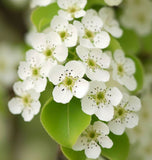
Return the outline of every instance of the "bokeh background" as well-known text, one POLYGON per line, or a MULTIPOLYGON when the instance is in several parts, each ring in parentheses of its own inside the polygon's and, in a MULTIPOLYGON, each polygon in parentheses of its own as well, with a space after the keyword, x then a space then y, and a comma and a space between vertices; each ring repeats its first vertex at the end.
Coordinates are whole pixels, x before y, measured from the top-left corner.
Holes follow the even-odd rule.
MULTIPOLYGON (((9 111, 7 105, 9 99, 14 96, 12 89, 13 83, 18 79, 17 74, 17 68, 20 60, 24 59, 25 52, 28 48, 27 41, 29 33, 33 28, 30 18, 32 10, 30 7, 31 0, 0 0, 0 160, 65 160, 58 146, 47 134, 41 125, 39 115, 34 118, 30 123, 25 123, 21 117, 12 115, 9 111)), ((134 44, 136 49, 138 48, 138 52, 137 55, 140 59, 144 67, 145 78, 143 90, 136 95, 141 98, 143 107, 140 113, 139 112, 140 118, 139 126, 132 130, 127 131, 131 143, 130 152, 128 160, 152 160, 152 124, 151 126, 152 118, 152 47, 152 3, 150 3, 151 7, 149 12, 146 12, 147 8, 146 4, 142 6, 138 12, 142 14, 138 14, 134 11, 138 10, 139 6, 138 7, 139 2, 145 0, 126 0, 121 6, 122 9, 125 8, 123 12, 118 11, 122 27, 124 28, 125 32, 137 34, 140 38, 140 44, 134 44), (135 2, 135 8, 130 7, 128 3, 135 2), (146 38, 144 45, 142 40, 146 38), (133 24, 128 26, 125 23, 131 24, 133 22, 133 24), (128 27, 131 32, 127 32, 128 27), (145 17, 141 16, 145 13, 145 17), (132 22, 130 18, 134 18, 132 22), (135 19, 137 20, 135 24, 135 19), (139 16, 132 16, 137 15, 139 16)), ((122 37, 121 42, 125 41, 124 42, 124 47, 126 43, 126 37, 122 37)), ((131 52, 130 48, 125 49, 131 52)), ((118 7, 114 9, 119 10, 118 7)))

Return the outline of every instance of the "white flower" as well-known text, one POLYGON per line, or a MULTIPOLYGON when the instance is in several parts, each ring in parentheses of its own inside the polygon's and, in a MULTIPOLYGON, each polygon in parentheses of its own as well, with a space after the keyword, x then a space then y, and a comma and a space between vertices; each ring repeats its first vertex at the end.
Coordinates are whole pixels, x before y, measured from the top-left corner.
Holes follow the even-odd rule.
POLYGON ((106 54, 101 51, 103 50, 97 49, 88 49, 82 46, 78 46, 76 49, 78 55, 82 61, 83 61, 87 68, 86 73, 87 77, 92 80, 102 81, 105 82, 109 80, 110 76, 109 72, 105 70, 110 67, 110 61, 111 63, 110 57, 106 54))
POLYGON ((66 59, 68 55, 68 51, 67 47, 63 44, 59 35, 55 32, 50 32, 46 34, 42 33, 37 33, 33 34, 32 44, 33 48, 44 55, 46 58, 45 66, 49 69, 45 70, 46 74, 47 77, 51 68, 59 62, 60 63, 64 62, 66 59))
POLYGON ((12 114, 22 114, 22 116, 24 119, 24 121, 31 121, 34 116, 35 115, 39 113, 41 104, 40 103, 38 100, 40 96, 40 93, 38 93, 33 90, 26 90, 24 86, 24 82, 19 81, 14 84, 14 90, 17 95, 17 97, 12 98, 8 103, 8 105, 9 109, 12 114))
POLYGON ((101 8, 99 12, 99 16, 100 16, 103 22, 104 23, 103 28, 113 36, 117 38, 121 37, 123 32, 121 28, 120 29, 118 21, 115 19, 114 10, 112 8, 108 7, 105 7, 101 8))
POLYGON ((107 136, 109 133, 109 129, 107 125, 102 122, 98 121, 97 121, 92 125, 91 125, 81 134, 76 143, 72 148, 74 149, 72 150, 78 151, 85 150, 85 154, 88 158, 92 158, 95 159, 99 157, 101 153, 101 150, 100 145, 103 148, 111 148, 113 145, 113 143, 111 139, 107 136))
POLYGON ((82 63, 78 61, 70 61, 64 66, 58 65, 53 68, 50 72, 49 79, 54 85, 56 85, 53 91, 53 97, 56 102, 61 103, 67 103, 71 100, 73 96, 76 96, 77 98, 81 98, 86 95, 87 92, 89 87, 89 82, 88 82, 82 78, 85 73, 86 70, 82 63))
POLYGON ((118 105, 120 102, 122 98, 122 94, 121 93, 116 87, 111 87, 107 88, 105 84, 103 82, 93 81, 91 82, 90 83, 90 88, 86 96, 81 100, 82 110, 87 114, 91 115, 95 114, 99 119, 104 121, 108 121, 112 120, 114 113, 114 106, 118 105))
POLYGON ((57 0, 57 2, 59 6, 62 10, 59 10, 59 15, 64 17, 68 20, 73 20, 73 18, 79 18, 84 16, 85 15, 85 11, 83 10, 87 2, 87 0, 80 0, 82 1, 78 0, 57 0))
POLYGON ((69 23, 66 19, 60 16, 54 16, 54 17, 51 22, 51 26, 52 30, 58 33, 62 41, 63 43, 64 41, 65 46, 69 47, 73 47, 77 44, 77 40, 78 36, 76 27, 74 25, 70 24, 69 23))
POLYGON ((105 2, 106 3, 110 6, 117 6, 124 0, 104 0, 105 2))
POLYGON ((78 21, 74 21, 74 25, 77 27, 79 36, 80 45, 81 45, 87 48, 98 48, 103 49, 109 46, 110 42, 110 37, 106 31, 102 31, 103 23, 101 19, 98 15, 96 11, 92 10, 88 10, 86 13, 86 14, 82 19, 81 23, 78 21))
POLYGON ((16 69, 19 62, 22 58, 22 49, 20 47, 14 46, 10 44, 6 43, 0 43, 0 82, 1 86, 10 87, 14 82, 17 78, 16 69))
POLYGON ((32 88, 36 90, 37 92, 41 92, 44 91, 47 83, 47 78, 46 80, 45 72, 48 68, 45 66, 43 66, 45 61, 45 56, 41 54, 34 50, 29 50, 26 54, 26 61, 21 61, 18 70, 18 74, 21 79, 25 81, 28 90, 32 88))
POLYGON ((125 128, 133 128, 138 125, 138 121, 139 119, 137 114, 135 113, 140 110, 141 106, 141 102, 139 98, 135 96, 129 96, 128 94, 124 93, 123 98, 120 104, 116 106, 115 107, 114 109, 115 111, 113 120, 108 123, 108 125, 111 131, 112 132, 117 135, 122 135, 125 130, 125 128))
POLYGON ((122 50, 116 50, 114 53, 114 61, 112 62, 113 72, 113 79, 117 81, 122 85, 123 85, 128 89, 131 91, 135 90, 137 87, 137 83, 135 77, 134 79, 134 75, 136 71, 135 65, 134 61, 130 58, 126 58, 122 50))
POLYGON ((46 6, 56 1, 57 0, 32 0, 31 3, 31 8, 34 8, 38 6, 46 6))

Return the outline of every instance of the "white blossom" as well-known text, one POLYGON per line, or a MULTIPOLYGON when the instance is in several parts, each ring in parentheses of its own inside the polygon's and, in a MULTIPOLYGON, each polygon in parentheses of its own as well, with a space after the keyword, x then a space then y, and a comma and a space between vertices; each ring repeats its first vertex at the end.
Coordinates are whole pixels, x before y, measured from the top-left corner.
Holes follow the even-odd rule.
POLYGON ((87 92, 89 87, 89 82, 85 80, 82 78, 85 73, 86 70, 84 66, 81 62, 77 61, 69 61, 65 66, 59 65, 55 66, 50 72, 49 76, 49 80, 55 85, 56 85, 53 91, 53 97, 56 102, 66 104, 64 103, 68 103, 72 98, 74 96, 78 98, 81 98, 86 95, 87 92))
POLYGON ((14 84, 14 90, 17 96, 11 99, 8 104, 9 109, 12 114, 21 114, 24 119, 24 121, 31 121, 35 115, 39 113, 41 104, 40 103, 38 100, 40 96, 40 93, 36 92, 33 90, 26 90, 25 87, 24 82, 19 81, 14 84))
POLYGON ((4 43, 0 43, 0 82, 2 86, 9 87, 14 83, 17 78, 16 70, 19 62, 22 58, 22 49, 20 47, 14 46, 10 44, 5 42, 6 43, 2 42, 4 43))
POLYGON ((37 92, 41 92, 44 91, 47 83, 46 75, 45 71, 48 69, 44 64, 45 60, 45 56, 41 54, 34 50, 29 50, 26 54, 26 61, 21 61, 18 70, 18 74, 21 79, 24 80, 28 90, 32 88, 36 90, 37 92))
POLYGON ((90 83, 90 88, 86 96, 81 100, 82 110, 87 114, 91 115, 95 114, 99 119, 104 121, 108 121, 112 120, 114 113, 114 106, 118 105, 120 102, 122 98, 122 95, 118 88, 114 87, 106 87, 106 86, 103 82, 93 81, 91 82, 90 83))
POLYGON ((85 15, 85 11, 83 10, 87 2, 87 0, 80 0, 82 1, 78 0, 57 0, 58 5, 62 9, 58 11, 59 15, 64 17, 68 20, 73 20, 75 18, 79 18, 84 16, 85 15))
POLYGON ((134 75, 136 71, 135 65, 134 61, 130 58, 126 58, 123 51, 119 49, 114 52, 114 59, 112 63, 113 71, 113 79, 119 82, 120 84, 125 86, 125 87, 131 91, 135 90, 137 87, 137 83, 135 78, 134 75))
POLYGON ((109 46, 110 42, 110 38, 109 34, 105 31, 102 30, 103 26, 103 23, 101 19, 98 15, 96 11, 94 10, 89 10, 85 13, 87 14, 83 17, 81 22, 77 21, 74 21, 74 25, 77 27, 79 36, 80 45, 81 45, 87 48, 98 48, 103 49, 109 46))
POLYGON ((85 150, 85 154, 88 158, 92 158, 95 159, 99 157, 101 153, 101 147, 104 148, 111 148, 113 146, 113 142, 112 141, 107 135, 109 134, 109 130, 108 126, 104 123, 99 121, 97 121, 92 125, 91 125, 81 134, 76 143, 72 148, 76 151, 78 151, 85 150))
POLYGON ((82 46, 78 46, 76 49, 77 53, 80 58, 84 63, 85 64, 87 69, 86 72, 87 77, 92 80, 102 81, 105 82, 109 80, 110 76, 109 72, 105 69, 108 69, 110 66, 110 62, 111 62, 110 58, 107 54, 102 52, 102 50, 98 49, 88 49, 82 46))
POLYGON ((62 42, 66 45, 64 46, 70 47, 74 47, 77 43, 78 36, 76 27, 68 22, 64 17, 60 16, 54 16, 54 17, 51 22, 51 29, 59 34, 60 37, 62 42))
POLYGON ((32 38, 32 42, 31 43, 34 49, 36 50, 44 55, 46 60, 45 65, 47 69, 48 70, 45 70, 45 73, 47 77, 49 72, 53 66, 59 63, 61 63, 65 61, 68 55, 68 51, 67 47, 63 44, 59 35, 55 32, 50 32, 48 33, 37 33, 33 34, 32 38))
POLYGON ((118 22, 115 18, 114 10, 112 8, 108 7, 104 7, 99 10, 99 15, 101 18, 103 22, 104 23, 103 28, 113 36, 117 38, 121 37, 123 32, 121 28, 120 27, 118 22))
POLYGON ((104 0, 105 2, 106 3, 110 6, 117 6, 124 0, 104 0))
POLYGON ((114 112, 115 110, 114 117, 108 124, 109 127, 111 131, 112 132, 117 135, 120 135, 124 133, 126 127, 127 128, 133 128, 138 125, 138 123, 139 119, 137 114, 135 113, 140 110, 141 106, 141 102, 139 98, 135 96, 129 96, 128 94, 124 93, 123 96, 123 98, 120 104, 116 106, 115 105, 114 112))
POLYGON ((46 6, 50 4, 55 2, 57 0, 31 0, 31 5, 30 3, 31 8, 34 8, 38 6, 46 6))

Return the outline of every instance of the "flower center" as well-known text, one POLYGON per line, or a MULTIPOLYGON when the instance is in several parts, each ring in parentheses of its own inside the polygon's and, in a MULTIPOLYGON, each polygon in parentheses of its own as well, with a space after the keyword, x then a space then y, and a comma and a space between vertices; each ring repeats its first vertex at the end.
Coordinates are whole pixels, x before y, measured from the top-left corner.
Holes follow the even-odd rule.
POLYGON ((74 13, 77 11, 77 8, 73 6, 74 7, 70 7, 68 10, 68 12, 73 14, 74 13))
POLYGON ((72 91, 72 89, 75 83, 75 79, 71 76, 69 77, 65 77, 64 81, 63 82, 64 87, 65 86, 72 91))
POLYGON ((123 117, 126 112, 126 110, 120 106, 119 106, 115 108, 115 115, 114 113, 116 119, 117 118, 123 117))
POLYGON ((87 38, 91 40, 93 40, 94 36, 94 33, 93 32, 86 29, 85 32, 86 39, 87 38))
POLYGON ((40 73, 40 69, 38 68, 33 68, 32 73, 32 74, 34 77, 38 77, 40 73))
POLYGON ((89 133, 89 137, 92 139, 94 139, 96 137, 96 133, 92 131, 92 132, 89 133))
POLYGON ((31 96, 29 95, 27 95, 22 98, 23 102, 24 105, 29 107, 31 102, 32 102, 31 96))
POLYGON ((44 55, 47 57, 51 57, 52 55, 52 50, 48 49, 44 52, 44 55))
POLYGON ((105 94, 104 90, 103 92, 97 92, 97 94, 95 95, 91 95, 91 97, 95 100, 97 105, 99 105, 101 103, 105 103, 106 101, 105 94))
POLYGON ((124 71, 124 69, 122 65, 118 65, 118 73, 119 75, 123 75, 124 71))
POLYGON ((59 33, 62 40, 63 41, 68 37, 68 33, 66 31, 63 31, 59 32, 59 33))
POLYGON ((92 59, 88 59, 88 61, 87 62, 89 67, 91 68, 95 68, 96 64, 96 62, 92 59))

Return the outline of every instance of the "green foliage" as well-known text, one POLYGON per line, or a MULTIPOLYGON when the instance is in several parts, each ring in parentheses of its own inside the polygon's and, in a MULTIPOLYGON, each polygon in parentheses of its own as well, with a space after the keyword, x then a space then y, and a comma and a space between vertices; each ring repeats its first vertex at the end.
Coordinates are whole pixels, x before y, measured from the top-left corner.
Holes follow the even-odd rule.
POLYGON ((137 82, 137 87, 135 91, 132 92, 135 93, 139 91, 143 88, 144 78, 144 70, 141 62, 137 57, 133 56, 127 56, 130 58, 135 62, 136 70, 136 71, 135 75, 134 75, 137 82))
POLYGON ((139 53, 141 48, 140 40, 136 33, 134 31, 130 30, 128 30, 124 29, 123 32, 123 34, 121 38, 117 40, 119 41, 121 46, 125 52, 126 54, 130 55, 134 55, 139 53))
POLYGON ((69 160, 86 160, 86 155, 85 157, 84 151, 75 151, 71 149, 65 147, 61 147, 61 149, 64 154, 68 159, 69 160))
POLYGON ((128 156, 129 150, 129 141, 127 135, 125 133, 121 136, 115 135, 111 133, 109 136, 112 140, 114 144, 112 148, 110 149, 102 149, 102 155, 107 158, 111 160, 126 160, 128 156))
POLYGON ((152 33, 147 36, 143 38, 142 37, 143 47, 143 51, 148 53, 152 54, 152 33))
POLYGON ((57 15, 59 8, 57 4, 58 3, 53 3, 45 7, 40 7, 34 10, 31 17, 33 23, 36 27, 38 32, 40 32, 44 30, 45 28, 49 27, 51 20, 55 15, 57 15))
POLYGON ((89 9, 93 7, 93 6, 100 5, 105 5, 107 4, 103 1, 105 0, 88 0, 86 7, 86 9, 89 9))
POLYGON ((71 102, 68 104, 62 104, 54 102, 51 98, 48 102, 44 107, 41 114, 41 120, 42 124, 50 136, 54 139, 60 144, 65 147, 71 148, 76 142, 79 136, 88 125, 90 124, 91 118, 90 116, 85 114, 81 109, 81 103, 79 99, 73 98, 71 102))

